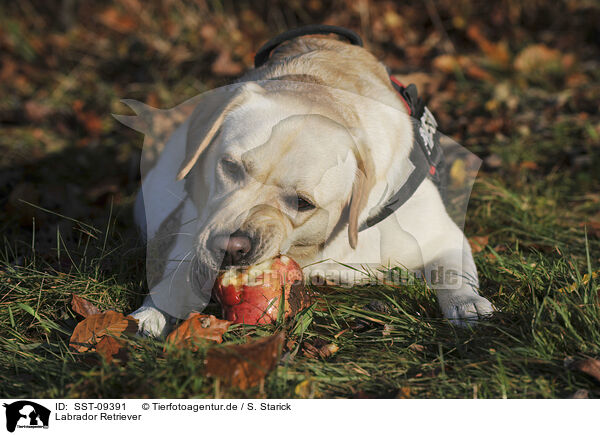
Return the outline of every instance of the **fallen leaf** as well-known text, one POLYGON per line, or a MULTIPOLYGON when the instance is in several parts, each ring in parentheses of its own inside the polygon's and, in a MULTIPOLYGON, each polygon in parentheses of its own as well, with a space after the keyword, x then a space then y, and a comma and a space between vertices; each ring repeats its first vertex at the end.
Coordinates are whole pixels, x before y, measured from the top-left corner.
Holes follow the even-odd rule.
POLYGON ((530 161, 524 161, 520 164, 520 168, 522 169, 535 170, 539 168, 538 164, 536 162, 530 161))
POLYGON ((320 353, 323 358, 327 358, 331 356, 336 353, 339 349, 339 345, 338 347, 335 343, 330 343, 328 344, 323 346, 319 349, 320 353))
POLYGON ((95 305, 88 301, 82 298, 75 294, 72 294, 71 306, 74 312, 86 318, 92 315, 96 314, 100 314, 101 312, 95 305))
POLYGON ((472 78, 493 82, 495 80, 493 76, 473 62, 474 61, 465 56, 455 56, 447 54, 443 54, 433 59, 432 64, 435 69, 448 74, 457 72, 458 71, 463 71, 464 73, 472 78))
POLYGON ((110 310, 103 313, 90 315, 81 322, 77 324, 70 339, 69 345, 72 350, 76 352, 85 352, 95 350, 96 346, 101 338, 105 336, 119 336, 124 333, 131 334, 135 334, 138 328, 137 324, 137 320, 130 316, 125 316, 121 313, 110 310))
POLYGON ((30 100, 25 103, 24 107, 26 116, 28 120, 35 123, 43 121, 52 113, 52 109, 46 105, 41 103, 34 100, 30 100))
POLYGON ((266 376, 269 372, 275 368, 279 360, 285 335, 281 332, 272 336, 257 339, 249 343, 212 348, 207 352, 206 363, 206 375, 219 378, 221 382, 227 386, 245 389, 258 385, 266 376))
POLYGON ((391 325, 387 324, 385 324, 383 329, 382 334, 384 336, 388 336, 390 335, 393 328, 391 325))
POLYGON ((123 341, 111 336, 103 336, 98 342, 96 346, 96 352, 104 358, 108 363, 112 362, 114 358, 116 358, 122 361, 126 361, 128 358, 128 353, 123 341))
POLYGON ((520 72, 526 74, 530 74, 534 73, 539 74, 546 74, 563 70, 562 57, 560 51, 548 47, 542 44, 534 44, 528 46, 521 51, 516 57, 513 64, 515 69, 520 72))
POLYGON ((235 76, 240 74, 243 70, 243 66, 239 63, 232 60, 231 55, 228 51, 222 51, 217 58, 213 63, 211 67, 212 72, 217 75, 226 76, 235 76))
POLYGON ((461 69, 461 63, 459 57, 447 54, 436 56, 432 63, 433 67, 438 70, 445 73, 452 73, 456 71, 461 69))
POLYGON ((168 336, 166 340, 167 344, 173 345, 177 347, 191 347, 193 350, 197 350, 197 346, 195 346, 194 341, 205 340, 214 341, 218 343, 222 342, 222 336, 233 322, 216 318, 216 316, 197 313, 193 313, 188 316, 188 319, 177 326, 168 336))
POLYGON ((484 159, 484 164, 488 167, 494 169, 500 168, 502 166, 503 162, 502 158, 498 155, 496 154, 491 154, 484 159))
POLYGON ((474 237, 469 237, 469 243, 471 246, 472 252, 475 253, 481 252, 487 245, 489 241, 489 236, 472 236, 474 237))
POLYGON ((110 7, 105 10, 99 14, 98 18, 100 22, 112 30, 122 33, 127 33, 133 30, 137 27, 136 21, 128 14, 124 14, 120 12, 114 8, 110 7))
POLYGON ((303 342, 303 353, 306 357, 311 358, 326 358, 330 357, 338 351, 339 347, 334 343, 328 343, 316 346, 308 342, 303 342))
POLYGON ((451 182, 451 186, 456 189, 464 187, 467 176, 466 167, 464 160, 460 159, 456 159, 453 163, 450 169, 449 174, 451 182))
POLYGON ((84 105, 83 101, 79 100, 75 100, 72 104, 73 109, 77 119, 83 125, 90 135, 94 136, 98 136, 101 132, 102 128, 102 119, 96 114, 90 111, 83 110, 84 105))
POLYGON ((297 384, 294 390, 295 396, 302 399, 308 399, 317 398, 321 396, 317 389, 316 383, 310 379, 306 379, 301 382, 297 384))
POLYGON ((412 344, 408 346, 408 348, 413 351, 416 352, 423 352, 425 348, 423 347, 425 346, 415 343, 412 344))
POLYGON ((83 112, 80 116, 80 120, 83 124, 87 131, 93 136, 99 135, 102 129, 102 120, 99 116, 92 112, 83 112))
POLYGON ((405 386, 401 387, 397 395, 397 398, 400 399, 410 399, 411 395, 412 392, 410 387, 408 386, 405 386))
POLYGON ((579 389, 571 396, 569 397, 572 399, 588 399, 589 397, 589 391, 585 389, 579 389))
MULTIPOLYGON (((587 285, 590 281, 590 275, 588 274, 584 274, 582 278, 580 283, 575 282, 568 286, 560 288, 555 291, 562 293, 569 293, 574 291, 578 288, 580 284, 583 285, 587 285)), ((592 274, 591 279, 597 279, 600 275, 600 271, 593 271, 592 274)))
POLYGON ((473 40, 485 54, 489 59, 498 65, 505 67, 510 63, 510 54, 507 45, 501 42, 495 43, 488 40, 483 34, 480 26, 476 24, 471 24, 467 30, 467 36, 473 40))
POLYGON ((570 368, 578 370, 592 377, 598 382, 600 382, 600 360, 595 359, 591 358, 587 358, 589 359, 576 361, 571 364, 570 368))
POLYGON ((495 80, 493 76, 482 68, 477 65, 470 63, 465 66, 465 71, 466 75, 472 78, 483 81, 494 82, 495 80))

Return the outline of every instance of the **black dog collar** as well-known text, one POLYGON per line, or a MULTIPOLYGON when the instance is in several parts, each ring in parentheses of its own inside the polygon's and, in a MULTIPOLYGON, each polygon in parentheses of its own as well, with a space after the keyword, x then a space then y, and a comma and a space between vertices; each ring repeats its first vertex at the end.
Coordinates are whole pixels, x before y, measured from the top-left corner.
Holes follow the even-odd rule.
MULTIPOLYGON (((440 172, 443 154, 439 141, 440 134, 437 130, 437 122, 418 94, 416 86, 412 84, 406 87, 395 78, 390 76, 391 83, 406 106, 410 116, 414 118, 413 127, 414 143, 409 158, 415 168, 409 176, 407 180, 374 215, 370 215, 358 230, 362 231, 379 223, 397 210, 411 197, 426 178, 431 179, 439 189, 441 184, 440 172)), ((258 51, 255 57, 255 67, 258 68, 267 62, 272 51, 282 43, 298 37, 317 34, 336 34, 344 37, 353 45, 363 46, 361 37, 351 30, 336 26, 324 25, 309 25, 285 32, 267 42, 258 51)))

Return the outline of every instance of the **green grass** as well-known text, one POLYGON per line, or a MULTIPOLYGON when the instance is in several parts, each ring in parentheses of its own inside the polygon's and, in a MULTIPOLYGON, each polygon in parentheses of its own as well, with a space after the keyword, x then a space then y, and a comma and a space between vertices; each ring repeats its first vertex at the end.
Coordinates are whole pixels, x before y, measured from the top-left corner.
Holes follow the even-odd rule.
MULTIPOLYGON (((75 4, 72 17, 55 18, 61 1, 31 9, 18 4, 0 6, 5 31, 0 33, 3 58, 0 85, 0 282, 0 396, 60 398, 175 397, 214 397, 219 390, 213 380, 203 375, 206 349, 163 351, 163 342, 133 337, 131 359, 118 365, 69 353, 68 340, 78 320, 70 308, 71 292, 86 298, 103 308, 129 313, 140 305, 146 292, 143 247, 132 224, 131 205, 138 186, 141 135, 118 124, 109 114, 125 112, 119 98, 139 99, 159 108, 169 108, 207 89, 231 82, 232 77, 216 76, 210 67, 223 49, 245 68, 252 65, 252 52, 277 32, 299 24, 326 21, 349 27, 362 23, 374 54, 403 72, 424 71, 441 86, 425 98, 440 122, 440 130, 483 158, 496 154, 502 164, 483 167, 474 187, 465 224, 467 236, 489 236, 487 246, 475 255, 483 293, 500 311, 474 329, 456 328, 443 319, 433 293, 420 282, 396 288, 380 286, 319 290, 316 305, 286 322, 264 327, 233 327, 225 336, 225 343, 240 342, 284 328, 288 337, 283 361, 267 378, 263 389, 219 391, 220 397, 566 398, 581 388, 600 399, 600 384, 565 364, 571 358, 600 357, 599 279, 583 279, 600 269, 600 137, 598 48, 593 42, 598 6, 562 1, 550 8, 541 4, 526 8, 483 4, 465 8, 447 0, 435 3, 458 53, 477 60, 483 56, 458 23, 482 22, 491 41, 506 41, 513 56, 529 44, 542 42, 577 57, 572 70, 542 80, 523 77, 511 68, 489 70, 494 79, 487 81, 437 72, 430 61, 444 52, 422 2, 399 6, 403 29, 388 28, 383 16, 388 3, 372 1, 367 19, 349 1, 315 2, 309 11, 304 3, 271 2, 234 6, 211 1, 208 6, 176 0, 166 14, 160 2, 145 2, 144 15, 128 9, 128 3, 75 4), (101 19, 105 7, 137 21, 135 29, 123 29, 101 19), (305 348, 334 342, 340 349, 328 358, 308 357, 305 348), (16 191, 36 209, 12 197, 16 191), (95 116, 101 120, 101 129, 89 125, 95 116), (544 20, 552 21, 555 32, 549 32, 544 20), (38 104, 26 115, 31 100, 38 104)), ((219 316, 217 304, 210 304, 206 311, 219 316)))
MULTIPOLYGON (((591 379, 565 367, 565 357, 600 356, 600 310, 597 279, 586 284, 581 279, 597 265, 598 240, 586 240, 583 230, 570 230, 562 225, 558 211, 548 217, 548 209, 535 204, 540 190, 554 191, 552 186, 540 184, 526 193, 509 192, 498 179, 485 180, 477 184, 471 206, 470 225, 488 229, 490 244, 475 257, 481 277, 482 291, 501 311, 474 329, 455 328, 442 319, 433 293, 419 282, 401 288, 370 286, 348 289, 317 290, 319 298, 315 306, 284 324, 261 327, 235 327, 225 335, 226 342, 243 341, 246 336, 260 336, 278 329, 288 330, 289 355, 267 379, 262 393, 257 389, 221 392, 227 397, 296 397, 301 383, 316 397, 386 397, 531 398, 567 397, 579 389, 588 389, 594 397, 600 396, 598 385, 591 379), (301 345, 316 342, 338 344, 339 351, 327 359, 305 357, 301 345), (558 291, 575 284, 571 291, 558 291), (491 214, 486 205, 493 205, 491 214)), ((102 309, 133 310, 141 300, 143 249, 131 240, 118 242, 113 225, 104 230, 81 233, 79 246, 70 251, 63 246, 59 255, 70 262, 69 272, 58 272, 30 252, 21 258, 21 265, 14 265, 15 253, 5 248, 1 268, 0 335, 0 395, 8 397, 214 397, 216 383, 203 375, 203 348, 196 353, 186 350, 163 352, 162 342, 133 338, 136 348, 130 361, 121 365, 85 360, 68 352, 68 338, 77 320, 69 307, 70 293, 76 293, 98 304, 102 309)), ((212 303, 207 310, 218 315, 218 308, 212 303)))

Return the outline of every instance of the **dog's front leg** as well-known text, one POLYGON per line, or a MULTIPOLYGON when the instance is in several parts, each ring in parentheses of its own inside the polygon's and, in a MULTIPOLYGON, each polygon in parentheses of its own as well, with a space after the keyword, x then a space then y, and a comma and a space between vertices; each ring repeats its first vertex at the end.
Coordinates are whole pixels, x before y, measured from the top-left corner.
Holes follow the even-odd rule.
POLYGON ((166 313, 158 309, 154 304, 151 296, 147 295, 141 307, 132 313, 130 315, 138 320, 138 334, 140 335, 161 338, 165 337, 170 329, 170 325, 172 317, 166 313))
MULTIPOLYGON (((147 254, 151 256, 158 256, 164 263, 164 268, 159 282, 152 287, 142 306, 130 315, 139 320, 138 333, 145 336, 163 337, 167 335, 176 319, 186 317, 190 312, 204 308, 210 298, 210 294, 204 295, 196 294, 192 288, 190 273, 190 268, 194 254, 194 235, 196 231, 196 211, 191 201, 187 200, 182 204, 181 213, 175 211, 168 219, 173 219, 173 225, 166 224, 153 236, 157 241, 166 240, 170 237, 174 237, 175 241, 171 247, 165 252, 161 249, 154 249, 147 254)), ((152 268, 154 263, 148 261, 147 266, 152 268)))
POLYGON ((477 272, 470 248, 465 235, 455 226, 452 232, 456 232, 449 239, 462 238, 462 248, 452 248, 453 243, 449 244, 447 249, 442 251, 435 260, 428 263, 425 268, 426 280, 436 291, 439 303, 444 316, 449 319, 452 323, 464 326, 472 324, 478 319, 486 317, 492 314, 494 310, 492 304, 478 293, 479 284, 477 272))

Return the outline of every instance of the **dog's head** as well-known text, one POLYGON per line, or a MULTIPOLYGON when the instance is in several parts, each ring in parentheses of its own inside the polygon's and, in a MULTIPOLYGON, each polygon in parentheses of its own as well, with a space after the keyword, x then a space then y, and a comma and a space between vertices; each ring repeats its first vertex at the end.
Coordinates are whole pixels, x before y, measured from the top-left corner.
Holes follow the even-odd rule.
POLYGON ((323 95, 307 97, 301 90, 275 88, 255 83, 246 83, 209 95, 203 99, 190 118, 185 157, 178 175, 179 179, 186 178, 186 186, 198 211, 198 232, 196 236, 195 273, 205 277, 223 266, 255 264, 283 252, 302 262, 313 258, 328 240, 346 231, 350 246, 356 247, 358 216, 365 205, 369 187, 369 164, 360 151, 360 138, 346 122, 334 100, 323 95))

